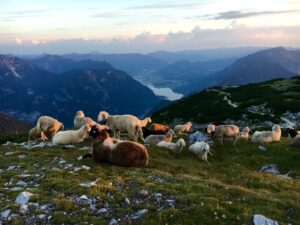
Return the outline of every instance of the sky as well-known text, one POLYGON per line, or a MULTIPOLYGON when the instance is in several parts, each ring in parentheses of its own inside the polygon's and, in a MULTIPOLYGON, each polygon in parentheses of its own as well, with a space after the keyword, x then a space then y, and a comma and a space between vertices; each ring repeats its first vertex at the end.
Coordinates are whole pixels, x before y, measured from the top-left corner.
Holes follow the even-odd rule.
POLYGON ((146 53, 161 50, 173 51, 206 49, 210 48, 255 46, 256 47, 273 47, 277 46, 294 47, 300 47, 300 0, 203 0, 122 0, 0 0, 0 53, 32 54, 47 53, 59 54, 72 52, 85 53, 95 51, 103 53, 120 53, 135 52, 146 53))

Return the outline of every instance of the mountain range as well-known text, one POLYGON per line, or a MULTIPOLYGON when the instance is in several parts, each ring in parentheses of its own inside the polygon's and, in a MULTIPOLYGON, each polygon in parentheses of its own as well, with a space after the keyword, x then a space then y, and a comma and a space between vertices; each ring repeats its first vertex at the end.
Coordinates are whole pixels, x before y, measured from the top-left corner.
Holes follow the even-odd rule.
POLYGON ((71 126, 75 114, 77 110, 82 110, 89 116, 95 118, 101 109, 113 114, 117 113, 121 114, 128 113, 142 116, 161 100, 152 91, 135 80, 130 76, 124 72, 114 69, 110 66, 105 69, 75 69, 60 74, 56 74, 43 70, 29 62, 13 56, 5 55, 0 55, 0 108, 2 113, 11 115, 17 118, 29 121, 32 123, 41 115, 47 115, 52 116, 64 122, 66 126, 71 126))

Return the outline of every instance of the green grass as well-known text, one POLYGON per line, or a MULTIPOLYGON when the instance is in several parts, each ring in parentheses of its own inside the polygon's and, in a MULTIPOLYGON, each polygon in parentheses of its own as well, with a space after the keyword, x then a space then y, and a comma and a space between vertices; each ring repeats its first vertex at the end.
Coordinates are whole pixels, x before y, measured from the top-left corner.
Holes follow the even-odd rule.
MULTIPOLYGON (((138 210, 145 208, 149 210, 137 224, 230 224, 252 224, 253 214, 262 214, 276 220, 281 224, 299 224, 300 218, 300 150, 289 146, 291 140, 285 139, 279 143, 266 145, 267 152, 258 151, 258 145, 250 143, 238 143, 235 147, 228 143, 223 146, 217 145, 212 150, 214 156, 209 158, 210 165, 196 158, 185 149, 181 154, 174 155, 164 149, 149 148, 150 161, 146 168, 126 168, 93 161, 89 159, 78 161, 77 157, 87 152, 77 149, 64 150, 58 147, 30 150, 24 150, 19 147, 5 146, 0 146, 0 168, 5 170, 0 175, 0 212, 9 207, 13 212, 18 213, 18 207, 14 201, 19 192, 14 192, 5 188, 4 184, 13 179, 13 185, 7 187, 15 187, 18 180, 38 182, 39 187, 29 186, 34 195, 30 201, 51 205, 54 211, 46 216, 52 215, 51 224, 85 224, 107 224, 113 218, 123 218, 127 215, 131 215, 138 210), (96 205, 100 210, 107 202, 114 211, 100 216, 93 213, 86 204, 78 208, 74 199, 84 194, 90 198, 94 197, 99 199, 96 205), (269 174, 260 173, 259 169, 266 164, 276 164, 282 173, 290 172, 290 175, 296 179, 288 180, 269 174), (87 165, 92 169, 71 173, 72 169, 64 169, 58 163, 59 159, 54 160, 55 157, 62 157, 69 163, 73 163, 77 166, 87 165), (136 204, 138 190, 146 189, 150 192, 150 196, 136 204), (158 212, 158 210, 168 198, 176 199, 174 207, 167 207, 158 212), (90 188, 80 187, 78 183, 96 180, 100 178, 96 186, 90 188), (19 174, 23 172, 44 175, 42 178, 38 177, 20 178, 19 174), (156 192, 162 193, 162 203, 156 202, 152 194, 156 192), (5 171, 8 165, 21 165, 21 170, 5 171), (124 206, 123 202, 126 197, 132 202, 129 206, 124 206), (26 154, 28 158, 22 159, 17 157, 21 154, 26 154), (12 151, 13 155, 4 155, 5 153, 12 151)), ((25 216, 11 220, 12 224, 23 224, 25 216)), ((32 210, 31 214, 41 214, 39 210, 32 210)), ((90 140, 81 145, 90 145, 90 140)))

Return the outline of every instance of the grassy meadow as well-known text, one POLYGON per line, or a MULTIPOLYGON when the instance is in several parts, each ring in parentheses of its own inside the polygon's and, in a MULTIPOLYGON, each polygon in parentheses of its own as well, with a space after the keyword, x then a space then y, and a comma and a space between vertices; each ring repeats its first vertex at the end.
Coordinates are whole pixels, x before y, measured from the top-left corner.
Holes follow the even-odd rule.
POLYGON ((244 143, 217 145, 212 148, 213 156, 209 156, 209 164, 195 157, 187 151, 187 146, 181 154, 172 154, 167 149, 148 148, 150 159, 148 166, 144 168, 128 168, 95 162, 90 158, 79 160, 77 158, 89 151, 78 149, 83 146, 91 146, 91 140, 66 150, 60 146, 39 148, 28 150, 23 149, 21 145, 1 145, 0 151, 0 211, 11 209, 11 220, 3 222, 9 224, 108 224, 114 219, 121 224, 205 224, 209 225, 222 224, 252 224, 253 214, 262 214, 277 221, 281 224, 300 224, 300 149, 290 146, 291 139, 285 138, 281 142, 265 145, 266 151, 259 150, 258 144, 244 143), (17 196, 23 189, 34 194, 29 201, 29 209, 27 213, 23 214, 19 212, 19 206, 14 202, 17 196), (260 168, 267 164, 276 164, 282 174, 288 173, 294 179, 285 179, 276 175, 259 172, 260 168), (17 186, 17 181, 24 181, 27 185, 16 191, 11 190, 17 186), (95 186, 83 187, 78 184, 97 180, 95 186), (143 209, 149 210, 139 219, 134 218, 137 212, 143 209), (78 200, 83 194, 90 200, 84 201, 78 200), (7 170, 12 165, 17 166, 15 169, 7 170), (141 190, 146 190, 146 194, 140 194, 141 190), (21 174, 31 175, 23 178, 21 174))

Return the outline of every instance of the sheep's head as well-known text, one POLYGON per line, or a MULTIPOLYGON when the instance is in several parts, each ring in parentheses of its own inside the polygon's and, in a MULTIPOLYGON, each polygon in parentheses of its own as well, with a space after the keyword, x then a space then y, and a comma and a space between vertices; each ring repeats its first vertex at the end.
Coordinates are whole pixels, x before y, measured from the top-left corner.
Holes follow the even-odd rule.
POLYGON ((149 117, 147 117, 147 119, 148 123, 152 123, 152 119, 149 117))
POLYGON ((215 128, 216 126, 212 124, 209 124, 207 128, 207 133, 210 134, 213 132, 215 132, 215 128))
POLYGON ((206 142, 204 146, 204 151, 207 152, 209 152, 210 148, 210 147, 206 142))
POLYGON ((91 126, 87 124, 86 125, 85 123, 84 128, 86 132, 90 132, 91 130, 91 126))
POLYGON ((281 128, 279 125, 275 124, 274 124, 272 128, 272 131, 276 132, 280 132, 279 131, 281 132, 281 128))
POLYGON ((243 127, 243 131, 247 133, 252 133, 252 131, 249 127, 245 127, 244 129, 243 127))
POLYGON ((98 120, 98 122, 105 120, 107 120, 109 116, 110 115, 106 112, 104 111, 100 111, 102 112, 99 112, 97 120, 98 120))
POLYGON ((97 124, 92 126, 90 131, 89 134, 89 135, 95 139, 97 138, 97 139, 101 140, 101 139, 105 140, 105 139, 110 136, 109 135, 107 130, 108 130, 106 125, 101 125, 97 124), (105 137, 104 139, 102 138, 105 137))
POLYGON ((169 129, 166 135, 169 136, 176 136, 173 130, 171 129, 169 129))
POLYGON ((76 117, 81 118, 85 117, 85 116, 84 112, 80 110, 81 111, 77 111, 76 116, 76 117))
POLYGON ((180 138, 182 139, 179 139, 177 142, 177 144, 182 150, 183 146, 184 148, 186 144, 185 143, 184 139, 180 138))

